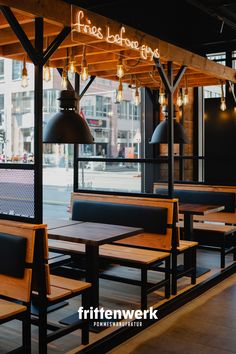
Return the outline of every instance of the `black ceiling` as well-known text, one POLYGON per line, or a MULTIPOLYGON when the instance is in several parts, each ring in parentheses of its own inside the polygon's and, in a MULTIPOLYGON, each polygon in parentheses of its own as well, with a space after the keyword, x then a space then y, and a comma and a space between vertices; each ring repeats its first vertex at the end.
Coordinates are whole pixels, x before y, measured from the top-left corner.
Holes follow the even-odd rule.
POLYGON ((162 39, 195 52, 202 54, 229 49, 236 50, 236 0, 233 1, 227 0, 144 0, 141 2, 130 0, 80 0, 63 0, 93 11, 156 36, 162 39))

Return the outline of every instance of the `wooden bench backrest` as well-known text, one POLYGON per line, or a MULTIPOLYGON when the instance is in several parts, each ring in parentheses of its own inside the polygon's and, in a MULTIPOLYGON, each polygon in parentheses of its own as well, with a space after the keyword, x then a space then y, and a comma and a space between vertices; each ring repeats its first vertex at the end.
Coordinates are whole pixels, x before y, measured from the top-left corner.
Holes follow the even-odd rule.
POLYGON ((34 258, 35 239, 36 231, 37 229, 42 227, 42 225, 38 225, 19 222, 12 221, 8 220, 0 220, 0 228, 1 232, 11 235, 19 236, 23 237, 27 239, 26 251, 26 255, 25 262, 27 262, 29 267, 25 268, 24 273, 24 278, 19 278, 11 277, 0 273, 0 294, 11 298, 26 302, 29 302, 30 298, 31 289, 32 273, 32 266, 34 258))
POLYGON ((122 196, 101 194, 79 193, 72 193, 72 201, 71 203, 72 207, 75 200, 84 200, 101 202, 105 202, 125 204, 140 205, 144 206, 161 207, 167 208, 167 228, 166 235, 160 234, 156 234, 156 239, 160 241, 161 248, 166 250, 170 250, 173 246, 173 232, 174 228, 177 233, 176 237, 174 242, 177 247, 179 243, 179 228, 174 227, 175 222, 176 224, 178 213, 178 203, 177 199, 155 198, 142 197, 130 196, 122 196))
MULTIPOLYGON (((214 185, 194 184, 189 184, 175 183, 174 185, 174 189, 179 190, 183 190, 202 191, 223 192, 226 192, 235 193, 235 206, 236 204, 236 186, 222 186, 214 185)), ((154 183, 153 188, 153 194, 156 191, 154 190, 164 188, 162 189, 167 189, 168 186, 167 183, 163 183, 159 182, 161 183, 154 183)))

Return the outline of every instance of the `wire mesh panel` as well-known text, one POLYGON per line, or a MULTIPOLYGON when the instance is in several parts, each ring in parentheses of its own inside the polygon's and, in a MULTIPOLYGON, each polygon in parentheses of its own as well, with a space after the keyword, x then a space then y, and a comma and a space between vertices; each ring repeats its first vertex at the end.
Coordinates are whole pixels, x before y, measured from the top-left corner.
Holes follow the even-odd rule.
POLYGON ((18 169, 0 168, 0 215, 7 215, 25 218, 35 218, 34 197, 34 169, 18 169))

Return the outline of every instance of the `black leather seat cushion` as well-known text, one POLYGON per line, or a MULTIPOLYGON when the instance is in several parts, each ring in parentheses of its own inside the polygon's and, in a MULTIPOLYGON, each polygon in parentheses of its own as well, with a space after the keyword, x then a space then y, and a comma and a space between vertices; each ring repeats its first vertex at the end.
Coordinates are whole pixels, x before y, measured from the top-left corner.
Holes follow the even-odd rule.
MULTIPOLYGON (((222 192, 200 191, 178 190, 174 190, 174 197, 178 198, 181 203, 188 203, 218 205, 224 205, 225 207, 226 208, 222 211, 230 212, 234 212, 235 210, 235 193, 227 192, 222 192)), ((154 191, 159 194, 165 195, 167 194, 167 190, 165 189, 158 188, 154 191)))
POLYGON ((167 221, 167 208, 146 206, 133 205, 123 204, 119 204, 107 202, 85 201, 76 200, 73 205, 72 218, 73 220, 77 220, 89 222, 94 222, 127 226, 143 228, 145 232, 150 232, 164 234, 166 233, 167 221))
POLYGON ((23 278, 25 266, 26 248, 27 239, 23 237, 2 233, 0 233, 0 274, 2 274, 18 278, 23 278))

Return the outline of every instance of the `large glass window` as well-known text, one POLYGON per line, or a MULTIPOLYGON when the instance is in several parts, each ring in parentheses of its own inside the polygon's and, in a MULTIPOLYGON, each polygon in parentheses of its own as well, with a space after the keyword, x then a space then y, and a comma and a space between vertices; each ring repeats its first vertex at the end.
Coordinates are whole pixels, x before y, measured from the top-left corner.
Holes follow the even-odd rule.
POLYGON ((12 80, 19 80, 21 79, 22 67, 22 63, 21 61, 13 60, 12 63, 12 80))
POLYGON ((4 81, 4 61, 2 58, 0 61, 0 81, 4 81))
POLYGON ((116 99, 117 82, 106 80, 107 84, 103 79, 96 78, 80 102, 81 109, 94 137, 95 145, 79 145, 79 158, 89 158, 88 162, 82 161, 79 164, 79 188, 87 188, 93 190, 109 190, 124 191, 141 192, 141 168, 140 163, 134 162, 127 162, 126 159, 130 159, 141 158, 141 146, 142 142, 141 135, 141 111, 140 106, 135 106, 133 102, 133 92, 127 85, 123 84, 123 101, 118 103, 116 99), (92 112, 95 107, 96 116, 92 118, 88 115, 92 112), (120 159, 120 161, 113 162, 107 159, 120 159), (93 161, 93 158, 104 159, 100 161, 93 161))
POLYGON ((3 123, 4 119, 4 94, 0 94, 0 127, 3 123))
POLYGON ((43 112, 46 113, 50 113, 57 112, 59 108, 59 103, 57 99, 59 96, 59 91, 54 89, 43 90, 43 112))
POLYGON ((97 97, 96 95, 96 116, 99 117, 107 117, 111 111, 111 97, 106 96, 102 96, 98 95, 97 97))
MULTIPOLYGON (((217 85, 213 86, 208 86, 204 87, 204 98, 208 98, 221 97, 221 87, 220 85, 217 85)), ((225 52, 221 52, 219 53, 215 53, 207 54, 207 58, 216 62, 223 65, 226 65, 226 54, 225 52)))

